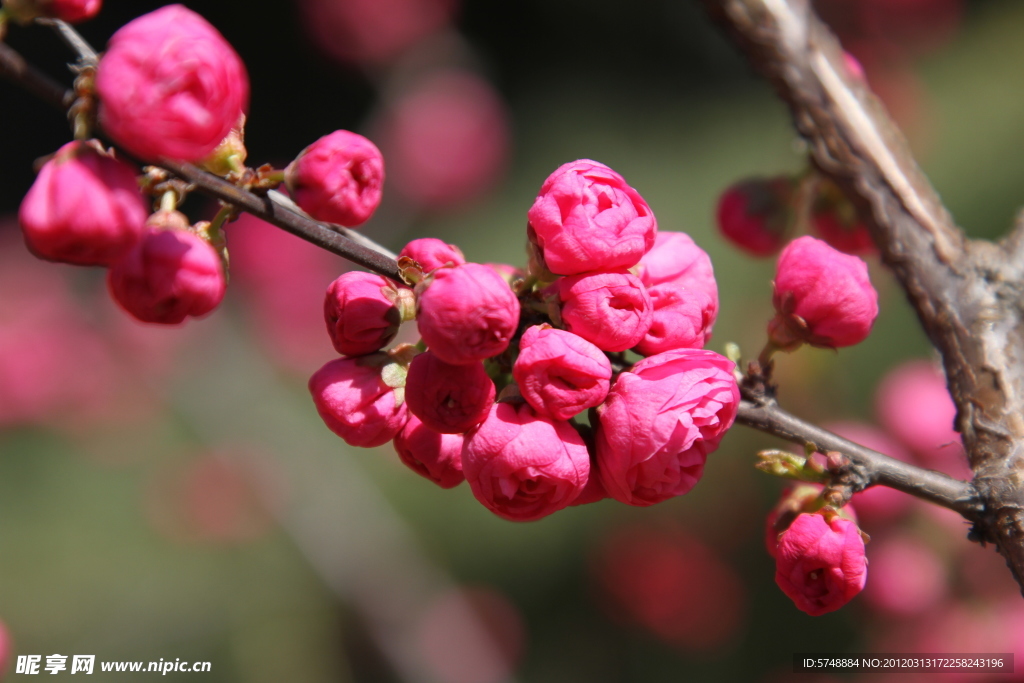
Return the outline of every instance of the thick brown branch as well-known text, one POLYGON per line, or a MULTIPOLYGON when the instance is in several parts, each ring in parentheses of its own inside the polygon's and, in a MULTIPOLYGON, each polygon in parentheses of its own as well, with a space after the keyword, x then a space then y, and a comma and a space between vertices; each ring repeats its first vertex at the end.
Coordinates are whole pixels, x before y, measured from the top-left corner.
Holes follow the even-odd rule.
POLYGON ((859 490, 875 484, 885 485, 956 511, 969 520, 977 519, 982 509, 973 487, 969 483, 957 480, 939 472, 924 469, 892 458, 852 442, 788 413, 774 403, 760 404, 747 400, 741 400, 737 422, 782 438, 802 446, 809 444, 819 452, 838 451, 851 460, 851 468, 859 490))
POLYGON ((974 528, 974 537, 996 542, 1020 585, 1024 587, 1024 309, 1024 269, 1014 257, 990 243, 968 241, 959 231, 909 153, 905 141, 867 87, 847 74, 837 40, 812 11, 809 0, 704 0, 711 14, 724 25, 751 62, 772 81, 782 98, 790 105, 798 131, 809 141, 813 162, 847 192, 863 211, 884 260, 898 278, 931 341, 941 352, 951 392, 958 409, 956 427, 962 434, 985 511, 974 528))

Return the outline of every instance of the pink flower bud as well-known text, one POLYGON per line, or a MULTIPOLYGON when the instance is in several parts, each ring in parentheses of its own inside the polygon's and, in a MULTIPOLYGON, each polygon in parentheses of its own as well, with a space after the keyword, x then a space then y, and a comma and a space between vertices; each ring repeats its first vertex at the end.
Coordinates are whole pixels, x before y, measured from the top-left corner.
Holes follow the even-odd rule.
POLYGON ((663 284, 671 284, 678 288, 703 291, 714 304, 714 316, 718 311, 718 293, 711 260, 705 251, 695 244, 691 237, 684 233, 659 231, 654 246, 640 261, 639 277, 647 288, 663 284))
POLYGON ((229 43, 202 17, 181 5, 169 5, 131 21, 113 35, 97 67, 96 88, 99 99, 98 121, 107 134, 131 153, 146 160, 157 160, 162 157, 196 162, 209 155, 229 133, 248 106, 249 84, 244 65, 229 43))
POLYGON ((536 414, 528 404, 496 403, 487 418, 476 430, 467 434, 462 454, 464 472, 475 497, 486 507, 499 516, 512 521, 533 521, 565 508, 577 498, 585 487, 589 475, 590 461, 587 448, 581 436, 568 422, 558 421, 536 414))
POLYGON ((872 582, 865 590, 864 597, 874 608, 899 616, 919 615, 938 605, 946 595, 948 578, 945 566, 935 551, 914 537, 906 534, 901 534, 881 541, 877 547, 873 542, 871 560, 872 582))
POLYGON ((598 410, 599 422, 595 436, 599 473, 610 497, 630 505, 647 506, 688 492, 701 477, 707 455, 716 449, 723 435, 733 423, 739 403, 739 392, 733 373, 733 363, 715 352, 694 349, 678 349, 644 359, 627 372, 621 373, 609 393, 607 400, 598 410))
POLYGON ((401 53, 446 25, 458 4, 455 0, 301 0, 299 4, 306 30, 314 42, 331 57, 343 61, 383 66, 399 57, 401 53))
POLYGON ((916 360, 899 366, 888 373, 879 384, 876 395, 876 413, 879 420, 891 434, 921 457, 926 465, 966 479, 971 478, 960 435, 954 428, 956 407, 951 397, 943 374, 930 361, 916 360))
POLYGON ((380 275, 357 271, 352 271, 343 274, 332 283, 327 290, 324 302, 324 315, 328 332, 338 353, 351 356, 365 355, 381 349, 393 340, 403 320, 414 317, 415 302, 411 291, 380 275))
POLYGON ((819 497, 823 489, 822 485, 803 482, 795 482, 784 490, 779 500, 766 517, 765 530, 765 544, 767 552, 771 557, 775 558, 780 535, 791 525, 798 515, 810 510, 815 506, 820 507, 819 497))
POLYGON ((471 200, 493 187, 504 172, 509 149, 509 124, 505 106, 499 94, 489 82, 470 71, 450 68, 429 73, 413 82, 408 90, 399 94, 384 112, 379 124, 379 139, 388 161, 392 187, 414 205, 430 209, 441 209, 471 200))
POLYGON ((5 11, 18 21, 25 22, 37 17, 43 17, 59 19, 72 24, 88 20, 96 16, 101 8, 102 0, 7 0, 3 3, 5 11))
POLYGON ((811 224, 814 231, 832 247, 847 254, 861 254, 875 252, 875 245, 865 223, 861 219, 856 208, 835 184, 824 179, 819 182, 817 195, 812 206, 811 224))
POLYGON ((779 258, 774 286, 773 301, 777 314, 769 324, 769 336, 778 347, 791 350, 804 343, 822 347, 833 348, 855 345, 867 337, 878 314, 878 295, 869 281, 867 263, 855 256, 843 254, 821 241, 805 235, 793 241, 785 248, 779 258))
POLYGON ((572 333, 543 326, 533 326, 524 333, 520 342, 520 353, 513 367, 513 376, 523 396, 536 412, 560 420, 566 420, 587 409, 599 405, 608 394, 611 369, 610 361, 595 345, 572 333))
POLYGON ((286 183, 289 191, 297 204, 312 217, 318 220, 353 227, 360 225, 371 217, 381 201, 384 178, 384 160, 378 148, 365 137, 346 130, 339 130, 321 138, 304 149, 286 169, 286 183))
POLYGON ((831 246, 845 253, 852 254, 860 254, 871 253, 875 251, 875 245, 865 224, 857 220, 849 222, 840 215, 830 212, 822 212, 812 215, 812 225, 815 232, 831 246))
POLYGON ((463 253, 457 246, 445 243, 441 240, 434 238, 421 238, 410 241, 399 253, 399 257, 410 257, 420 265, 423 273, 428 273, 446 264, 461 265, 466 263, 463 253))
POLYGON ((352 446, 367 447, 379 446, 391 440, 406 424, 410 415, 404 399, 405 370, 382 352, 354 358, 341 358, 327 363, 310 378, 308 385, 318 412, 328 428, 352 446))
POLYGON ((180 324, 187 316, 200 317, 210 312, 221 302, 226 290, 225 276, 220 257, 210 245, 192 232, 148 228, 141 240, 124 258, 113 265, 108 274, 108 285, 114 299, 131 315, 145 323, 180 324))
POLYGON ((450 268, 440 268, 417 286, 418 302, 417 324, 424 341, 439 359, 452 364, 465 364, 478 362, 501 353, 506 349, 519 323, 520 304, 506 281, 492 269, 482 264, 468 263, 450 268))
POLYGON ((42 168, 20 207, 19 219, 28 249, 41 258, 83 265, 110 265, 123 256, 138 242, 147 214, 147 206, 136 181, 136 171, 132 166, 99 149, 98 145, 74 141, 63 146, 42 168))
POLYGON ((800 514, 780 537, 776 553, 776 582, 784 593, 794 602, 797 608, 814 617, 837 610, 848 602, 864 588, 867 572, 864 542, 856 523, 835 515, 829 521, 821 514, 800 514))
POLYGON ((541 249, 545 263, 552 273, 570 275, 601 269, 629 268, 637 264, 641 258, 654 244, 657 227, 655 218, 649 206, 636 191, 626 183, 623 177, 607 166, 591 160, 577 160, 563 165, 546 179, 535 202, 528 213, 530 239, 541 249))
POLYGON ((462 433, 481 423, 487 416, 496 397, 496 390, 482 363, 478 362, 468 364, 452 365, 438 359, 434 353, 429 351, 416 355, 409 369, 406 390, 406 398, 411 412, 433 430, 443 433, 462 433))
POLYGON ((419 475, 431 480, 443 489, 453 488, 465 479, 462 469, 461 455, 464 439, 463 434, 443 434, 432 429, 424 424, 413 414, 409 418, 405 426, 394 438, 394 447, 402 462, 419 475))
POLYGON ((794 222, 794 215, 792 207, 794 184, 787 176, 767 178, 752 178, 741 181, 729 187, 721 196, 718 203, 716 215, 718 227, 723 236, 736 247, 753 256, 764 257, 774 254, 783 246, 794 222))
POLYGON ((567 330, 591 342, 604 351, 618 352, 631 348, 641 341, 648 332, 652 322, 652 306, 650 298, 640 279, 623 270, 592 272, 561 278, 555 283, 562 303, 561 316, 567 330))
POLYGON ((636 351, 643 355, 653 355, 677 348, 702 348, 710 338, 717 311, 717 306, 704 291, 679 288, 672 284, 661 284, 647 289, 652 305, 652 322, 647 334, 636 346, 636 351))
POLYGON ((641 259, 639 276, 651 296, 653 312, 651 328, 636 348, 643 355, 652 355, 676 348, 700 348, 710 340, 719 307, 717 286, 710 258, 686 233, 658 232, 654 247, 641 259))

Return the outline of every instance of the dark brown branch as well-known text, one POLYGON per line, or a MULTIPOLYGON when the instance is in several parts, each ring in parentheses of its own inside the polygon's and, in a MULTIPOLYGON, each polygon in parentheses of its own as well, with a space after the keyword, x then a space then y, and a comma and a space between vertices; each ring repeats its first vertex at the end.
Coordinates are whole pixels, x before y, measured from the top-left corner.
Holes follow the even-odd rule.
POLYGON ((851 461, 849 482, 855 483, 855 491, 877 484, 884 485, 956 511, 969 520, 976 520, 982 508, 972 485, 938 472, 924 469, 890 457, 854 443, 786 412, 774 403, 759 404, 749 400, 741 400, 737 422, 803 446, 808 444, 821 453, 839 451, 851 461))
MULTIPOLYGON (((1023 341, 1017 314, 1007 326, 991 318, 993 300, 1001 296, 1008 307, 1020 300, 1019 278, 1011 282, 1009 265, 990 248, 967 243, 910 157, 899 134, 874 99, 861 85, 850 82, 842 67, 838 45, 803 0, 706 0, 711 11, 729 27, 753 60, 764 68, 793 108, 800 131, 811 141, 815 163, 871 212, 873 232, 885 259, 900 279, 932 339, 943 352, 960 414, 959 419, 977 476, 978 488, 935 472, 915 468, 859 446, 786 413, 771 401, 742 401, 739 422, 822 451, 840 451, 851 460, 852 484, 857 488, 880 483, 955 510, 974 522, 981 539, 995 539, 1019 580, 1024 576, 1024 493, 1017 477, 1007 477, 1007 470, 1018 465, 1007 457, 1007 446, 1019 453, 1024 420, 1007 416, 1008 407, 1024 408, 1024 359, 1018 360, 1013 373, 1003 354, 993 367, 978 360, 998 342, 1023 341), (994 337, 977 328, 986 315, 994 337), (993 438, 999 449, 979 437, 981 433, 993 438), (1011 382, 1002 384, 1003 371, 1011 382)), ((233 204, 322 247, 389 277, 398 278, 395 260, 368 247, 355 244, 332 229, 185 163, 165 162, 161 165, 213 197, 233 204)), ((0 44, 0 74, 22 85, 57 107, 68 108, 70 95, 44 75, 28 68, 17 54, 0 44)), ((1021 345, 1000 349, 1008 355, 1021 345)))
POLYGON ((187 163, 164 160, 159 165, 192 184, 203 193, 229 203, 312 243, 384 276, 400 281, 398 266, 394 259, 370 248, 356 243, 328 226, 296 213, 267 197, 260 197, 187 163))
MULTIPOLYGON (((320 223, 293 211, 267 197, 258 196, 188 163, 164 160, 157 164, 192 184, 206 195, 228 202, 301 238, 379 274, 400 281, 398 267, 394 259, 382 252, 355 242, 341 233, 339 228, 320 223)), ((44 101, 66 111, 74 101, 74 94, 46 75, 28 65, 19 54, 0 41, 0 76, 24 87, 44 101)))
POLYGON ((972 538, 995 542, 1024 589, 1024 312, 1024 268, 1014 256, 988 242, 970 241, 959 231, 909 153, 903 137, 865 85, 847 74, 837 40, 814 13, 808 0, 704 0, 712 16, 722 23, 755 67, 768 77, 791 109, 797 129, 809 144, 813 161, 823 173, 840 185, 863 212, 884 260, 898 278, 931 341, 941 353, 952 396, 958 410, 956 421, 975 474, 974 483, 986 508, 973 529, 972 538))

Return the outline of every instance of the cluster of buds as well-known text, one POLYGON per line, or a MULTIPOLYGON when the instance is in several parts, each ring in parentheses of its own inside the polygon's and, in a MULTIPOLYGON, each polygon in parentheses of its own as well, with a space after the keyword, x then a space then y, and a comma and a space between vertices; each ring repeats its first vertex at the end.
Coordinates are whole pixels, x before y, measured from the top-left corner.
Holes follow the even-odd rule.
POLYGON ((72 141, 61 148, 43 167, 20 207, 19 219, 28 248, 41 258, 75 264, 109 267, 109 288, 117 303, 139 320, 176 325, 189 316, 201 316, 213 310, 223 298, 226 282, 219 254, 198 232, 204 225, 190 226, 185 215, 173 210, 157 211, 148 217, 147 202, 136 180, 136 169, 93 141, 72 141))
POLYGON ((755 257, 767 257, 776 254, 799 232, 811 232, 836 249, 848 254, 870 254, 875 248, 866 226, 855 207, 835 184, 813 174, 798 176, 785 175, 747 178, 728 187, 719 198, 716 215, 719 232, 734 246, 755 257))
MULTIPOLYGON (((380 201, 384 172, 380 151, 364 137, 340 130, 308 146, 285 171, 245 169, 244 123, 250 88, 243 63, 228 42, 202 17, 181 5, 170 5, 135 19, 116 32, 90 78, 82 81, 82 112, 95 111, 100 128, 122 149, 145 161, 173 160, 199 163, 210 172, 266 189, 286 181, 298 205, 318 219, 354 227, 370 218, 380 201)), ((226 206, 213 221, 191 222, 176 209, 188 189, 154 169, 140 182, 137 169, 93 140, 75 140, 62 147, 43 167, 20 208, 20 222, 28 248, 39 257, 60 262, 108 267, 110 292, 123 309, 142 322, 174 324, 212 312, 224 297, 227 279, 227 251, 221 227, 235 212, 226 206), (151 215, 143 189, 160 197, 159 209, 151 215)), ((35 2, 39 12, 69 4, 35 2)), ((76 126, 76 135, 89 131, 90 120, 76 126)), ((354 353, 343 344, 338 351, 354 353)))
POLYGON ((399 255, 405 284, 363 273, 345 273, 329 287, 325 303, 326 324, 341 358, 328 363, 310 379, 309 388, 325 424, 352 445, 373 446, 392 440, 403 462, 446 489, 466 479, 476 498, 497 516, 516 521, 536 520, 571 505, 609 498, 645 507, 688 492, 701 477, 705 461, 734 421, 739 395, 731 361, 703 348, 718 312, 718 296, 710 259, 685 233, 659 233, 650 207, 618 173, 598 162, 583 160, 563 165, 544 182, 528 217, 530 268, 525 275, 508 266, 467 262, 459 248, 431 238, 412 241, 399 255), (399 324, 415 319, 422 342, 382 351, 394 338, 399 324), (646 357, 629 364, 626 350, 646 357))

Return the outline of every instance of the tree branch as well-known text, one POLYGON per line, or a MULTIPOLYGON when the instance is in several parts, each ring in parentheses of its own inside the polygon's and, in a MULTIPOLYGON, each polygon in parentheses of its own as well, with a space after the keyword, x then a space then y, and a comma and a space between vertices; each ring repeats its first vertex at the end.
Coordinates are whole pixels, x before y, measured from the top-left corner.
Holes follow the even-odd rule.
POLYGON ((972 485, 936 471, 924 469, 887 456, 850 441, 786 412, 773 401, 761 403, 745 399, 740 402, 737 422, 803 446, 808 445, 822 453, 838 451, 851 460, 850 475, 857 491, 872 485, 881 484, 953 510, 973 521, 981 514, 982 506, 972 485))
MULTIPOLYGON (((812 158, 821 171, 839 184, 864 211, 885 261, 896 273, 932 341, 942 351, 966 446, 976 475, 974 485, 897 461, 857 445, 788 414, 770 400, 743 400, 738 422, 823 451, 838 451, 849 457, 855 487, 883 484, 957 511, 974 523, 976 538, 996 541, 1019 583, 1024 583, 1024 477, 1019 470, 1024 464, 1024 332, 1018 302, 1024 300, 1023 271, 992 244, 967 242, 908 153, 901 135, 867 89, 846 75, 837 41, 811 11, 807 0, 705 0, 711 13, 726 25, 748 56, 768 74, 793 110, 798 129, 811 142, 812 158)), ((189 164, 165 161, 159 164, 205 193, 232 204, 324 248, 389 277, 398 278, 397 263, 382 249, 357 244, 327 225, 312 220, 266 197, 257 196, 189 164)), ((0 43, 0 74, 64 110, 71 104, 71 93, 30 67, 12 50, 0 43)))
POLYGON ((190 183, 203 193, 229 203, 314 244, 341 256, 370 270, 400 282, 399 270, 395 259, 387 255, 382 248, 374 249, 354 241, 326 224, 320 223, 294 211, 268 197, 257 196, 223 179, 184 162, 162 160, 158 165, 190 183))
POLYGON ((1024 589, 1024 335, 1022 266, 992 243, 966 240, 913 160, 904 139, 874 96, 845 70, 838 41, 815 14, 808 0, 704 0, 710 14, 724 26, 754 66, 770 79, 792 111, 796 127, 809 143, 813 162, 857 203, 867 221, 885 262, 899 280, 932 343, 941 351, 951 394, 958 410, 955 427, 961 432, 985 509, 972 530, 972 538, 995 542, 1024 589))
MULTIPOLYGON (((162 160, 156 164, 192 184, 204 194, 232 204, 303 239, 377 273, 401 282, 397 263, 389 251, 375 245, 361 236, 358 243, 347 229, 315 221, 268 197, 256 195, 188 163, 168 160, 162 160)), ((74 94, 46 75, 30 66, 16 51, 0 41, 0 76, 25 88, 50 105, 66 111, 75 100, 74 94)))

